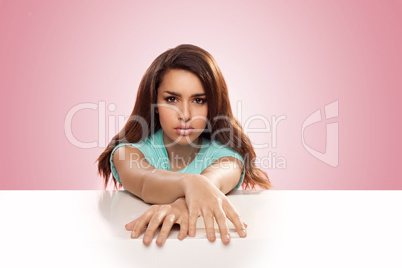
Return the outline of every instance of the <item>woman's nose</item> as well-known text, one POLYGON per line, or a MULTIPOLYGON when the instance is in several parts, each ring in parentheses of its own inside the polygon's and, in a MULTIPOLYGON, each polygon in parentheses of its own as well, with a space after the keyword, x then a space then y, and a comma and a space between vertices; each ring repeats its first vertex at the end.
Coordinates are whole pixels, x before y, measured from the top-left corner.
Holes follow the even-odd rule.
POLYGON ((191 119, 191 113, 190 108, 188 104, 184 104, 181 108, 180 111, 181 111, 179 115, 180 119, 186 122, 191 119))

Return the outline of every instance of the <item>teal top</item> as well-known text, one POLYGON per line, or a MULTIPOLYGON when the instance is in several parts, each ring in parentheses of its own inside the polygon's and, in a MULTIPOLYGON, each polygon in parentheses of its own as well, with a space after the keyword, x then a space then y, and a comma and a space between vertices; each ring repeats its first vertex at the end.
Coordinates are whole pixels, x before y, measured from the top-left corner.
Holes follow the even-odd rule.
MULTIPOLYGON (((241 155, 228 146, 223 145, 218 141, 211 142, 210 140, 202 138, 202 144, 198 153, 191 163, 184 168, 176 172, 180 173, 199 174, 214 162, 220 158, 225 157, 233 157, 239 160, 243 163, 243 170, 238 183, 233 190, 237 190, 243 182, 245 171, 244 161, 241 155)), ((117 145, 113 150, 110 157, 111 170, 114 178, 121 184, 120 178, 113 162, 113 154, 117 148, 127 145, 130 145, 137 148, 141 151, 145 158, 154 168, 172 171, 168 158, 167 152, 163 140, 163 130, 160 129, 142 141, 135 143, 122 143, 117 145)))

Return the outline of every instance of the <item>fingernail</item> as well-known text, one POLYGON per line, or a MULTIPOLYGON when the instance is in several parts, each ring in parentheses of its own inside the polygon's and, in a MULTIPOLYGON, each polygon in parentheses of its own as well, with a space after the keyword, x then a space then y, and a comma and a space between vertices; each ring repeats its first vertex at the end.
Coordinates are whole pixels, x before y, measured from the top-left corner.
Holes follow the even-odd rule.
POLYGON ((158 244, 162 245, 164 241, 164 238, 162 237, 158 237, 157 242, 158 244))
POLYGON ((137 237, 136 236, 136 231, 132 231, 131 236, 133 238, 137 237))
POLYGON ((151 240, 150 236, 146 235, 146 237, 145 235, 143 240, 145 244, 149 244, 151 241, 151 240))
POLYGON ((242 237, 246 237, 247 235, 247 233, 245 229, 241 229, 243 230, 240 230, 240 236, 242 237))
POLYGON ((194 229, 190 229, 189 234, 190 236, 194 236, 195 234, 195 230, 194 229))
POLYGON ((230 240, 230 235, 228 234, 224 235, 223 234, 222 240, 225 242, 229 242, 230 240))
POLYGON ((213 233, 208 233, 207 236, 208 240, 213 241, 215 240, 215 234, 213 233))

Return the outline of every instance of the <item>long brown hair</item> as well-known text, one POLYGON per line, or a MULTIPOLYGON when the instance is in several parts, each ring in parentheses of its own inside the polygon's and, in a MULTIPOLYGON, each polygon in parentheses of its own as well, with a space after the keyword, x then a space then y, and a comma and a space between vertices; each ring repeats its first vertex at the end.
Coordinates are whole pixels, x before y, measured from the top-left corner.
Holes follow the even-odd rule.
MULTIPOLYGON (((98 161, 98 174, 104 178, 105 189, 107 187, 111 174, 110 157, 113 150, 119 143, 136 143, 160 129, 159 116, 154 110, 157 100, 157 90, 166 72, 172 69, 180 69, 189 71, 198 76, 205 90, 208 108, 208 115, 207 117, 211 132, 206 130, 200 135, 204 138, 209 139, 212 137, 225 145, 230 147, 241 155, 244 159, 245 171, 244 179, 242 184, 244 189, 253 189, 257 186, 268 190, 271 186, 267 173, 255 166, 255 161, 256 155, 250 140, 243 131, 241 125, 233 115, 230 103, 226 82, 217 64, 212 56, 205 50, 197 46, 189 44, 183 44, 171 49, 167 50, 155 59, 146 71, 140 83, 138 90, 134 108, 127 122, 121 131, 114 136, 106 148, 96 161, 98 161), (225 129, 230 129, 230 133, 223 131, 225 129), (223 120, 217 120, 217 118, 223 118, 223 120)), ((121 188, 116 179, 112 176, 116 190, 121 188)))

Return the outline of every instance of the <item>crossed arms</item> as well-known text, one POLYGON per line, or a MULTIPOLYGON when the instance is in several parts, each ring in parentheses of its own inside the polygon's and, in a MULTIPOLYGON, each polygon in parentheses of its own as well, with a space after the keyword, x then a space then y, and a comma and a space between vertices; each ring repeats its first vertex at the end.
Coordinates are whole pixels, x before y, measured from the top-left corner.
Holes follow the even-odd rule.
POLYGON ((144 155, 136 148, 128 145, 117 148, 113 156, 113 161, 119 174, 120 180, 124 188, 147 203, 165 205, 154 205, 139 218, 126 225, 127 229, 132 230, 132 237, 136 239, 147 223, 148 227, 144 235, 144 242, 147 246, 151 242, 157 227, 164 222, 157 241, 158 246, 163 244, 174 222, 180 224, 179 239, 184 239, 188 232, 189 236, 195 236, 196 223, 198 216, 203 216, 208 238, 211 242, 215 240, 214 217, 219 227, 223 243, 229 243, 230 237, 226 218, 232 222, 241 238, 246 236, 246 225, 241 221, 238 213, 225 195, 236 186, 240 178, 243 166, 240 161, 231 157, 220 158, 208 167, 200 174, 193 174, 179 173, 153 168, 145 159, 144 155), (134 161, 132 154, 137 154, 134 161))

